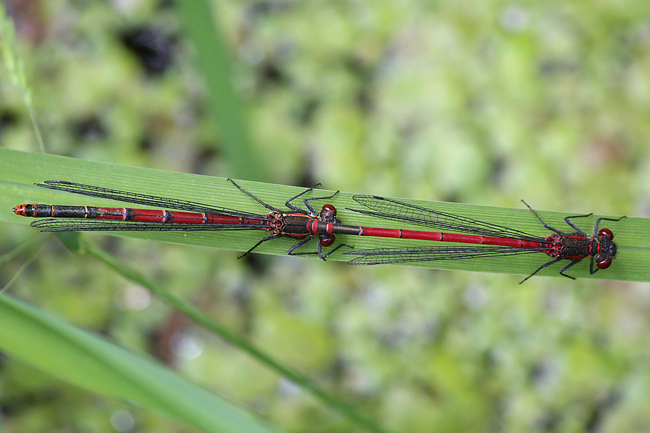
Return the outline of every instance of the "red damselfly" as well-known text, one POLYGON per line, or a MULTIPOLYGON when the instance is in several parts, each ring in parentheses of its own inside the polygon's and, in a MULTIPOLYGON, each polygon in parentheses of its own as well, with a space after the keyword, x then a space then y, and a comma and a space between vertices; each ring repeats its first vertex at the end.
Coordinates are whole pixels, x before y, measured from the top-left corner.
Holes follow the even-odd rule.
POLYGON ((31 223, 44 231, 104 231, 171 230, 192 231, 265 229, 269 234, 243 254, 248 254, 263 242, 280 237, 300 239, 286 253, 290 255, 315 254, 324 259, 344 245, 339 245, 324 255, 321 247, 332 245, 337 234, 409 239, 488 245, 476 246, 383 248, 351 251, 343 254, 359 255, 347 263, 358 265, 367 265, 478 258, 535 253, 544 253, 553 259, 538 267, 526 280, 541 270, 562 260, 570 261, 558 272, 563 276, 574 279, 564 271, 590 256, 590 273, 609 267, 616 254, 616 245, 613 241, 613 233, 607 228, 599 229, 601 221, 618 221, 622 219, 600 218, 596 221, 592 237, 575 225, 570 219, 587 217, 592 214, 566 217, 565 222, 576 231, 567 234, 546 224, 533 209, 524 202, 544 227, 555 233, 545 237, 535 236, 519 230, 376 196, 356 195, 352 199, 374 211, 350 209, 355 212, 401 222, 468 233, 463 234, 343 225, 336 216, 336 208, 328 203, 317 213, 308 201, 333 198, 335 194, 325 197, 314 197, 303 200, 308 212, 290 203, 313 189, 308 189, 288 200, 285 205, 295 212, 287 213, 265 203, 230 180, 235 186, 271 211, 265 216, 181 200, 152 196, 62 181, 46 181, 38 186, 85 195, 151 206, 164 207, 191 212, 172 212, 164 210, 25 204, 14 207, 15 214, 33 217, 87 218, 87 221, 65 221, 49 218, 31 223), (295 252, 315 236, 319 237, 318 252, 295 252))
POLYGON ((246 251, 241 257, 249 253, 266 241, 282 237, 294 238, 300 240, 288 249, 287 255, 318 254, 319 258, 324 259, 344 245, 339 245, 325 254, 322 248, 332 245, 335 239, 334 235, 324 230, 311 232, 309 227, 317 228, 319 224, 339 224, 334 206, 326 204, 318 214, 309 202, 313 200, 329 199, 335 196, 338 192, 326 197, 313 197, 302 200, 308 210, 301 209, 290 203, 315 188, 309 188, 284 203, 293 212, 286 212, 267 204, 229 179, 234 185, 269 210, 268 214, 262 215, 219 207, 183 200, 155 196, 123 191, 65 181, 48 180, 36 185, 41 187, 94 197, 156 207, 171 209, 176 211, 148 209, 30 204, 17 205, 13 208, 14 214, 30 217, 49 217, 44 219, 32 222, 31 226, 39 228, 45 232, 78 231, 216 231, 239 230, 266 230, 269 234, 246 251), (317 252, 297 252, 297 250, 316 236, 319 238, 317 252), (57 218, 85 219, 80 221, 61 220, 57 218))
POLYGON ((593 214, 570 216, 563 219, 576 232, 566 233, 547 225, 535 211, 524 202, 544 227, 554 233, 544 237, 535 236, 522 231, 494 224, 376 196, 364 195, 355 195, 352 199, 373 211, 350 209, 350 210, 375 217, 412 224, 472 234, 446 233, 393 229, 360 228, 360 235, 450 242, 490 245, 486 247, 473 246, 382 248, 350 251, 343 254, 359 255, 347 263, 357 265, 367 265, 448 260, 515 255, 540 252, 544 253, 553 259, 538 267, 534 272, 524 279, 522 283, 541 270, 562 260, 570 261, 558 273, 572 279, 576 279, 564 272, 589 256, 590 260, 590 271, 592 275, 599 269, 608 268, 616 254, 617 248, 613 240, 614 234, 607 228, 599 228, 601 221, 619 221, 623 218, 597 218, 591 237, 571 221, 572 218, 584 218, 593 214))

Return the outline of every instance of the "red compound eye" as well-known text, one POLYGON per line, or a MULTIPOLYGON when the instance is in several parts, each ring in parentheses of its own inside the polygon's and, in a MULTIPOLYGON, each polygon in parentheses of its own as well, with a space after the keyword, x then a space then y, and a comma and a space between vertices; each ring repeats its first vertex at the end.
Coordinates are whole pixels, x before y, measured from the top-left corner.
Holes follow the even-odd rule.
POLYGON ((612 261, 608 254, 602 253, 598 254, 595 258, 596 266, 600 269, 604 269, 608 268, 611 264, 612 261))
POLYGON ((335 240, 335 236, 330 234, 326 234, 328 235, 320 235, 319 239, 319 243, 323 246, 325 247, 329 246, 333 244, 335 240))
POLYGON ((601 229, 600 229, 598 233, 599 237, 601 235, 606 237, 609 239, 613 239, 614 235, 613 234, 609 229, 605 228, 601 229))
POLYGON ((325 204, 322 209, 321 213, 321 215, 323 211, 326 211, 330 213, 334 216, 337 214, 337 210, 333 205, 329 204, 325 204))

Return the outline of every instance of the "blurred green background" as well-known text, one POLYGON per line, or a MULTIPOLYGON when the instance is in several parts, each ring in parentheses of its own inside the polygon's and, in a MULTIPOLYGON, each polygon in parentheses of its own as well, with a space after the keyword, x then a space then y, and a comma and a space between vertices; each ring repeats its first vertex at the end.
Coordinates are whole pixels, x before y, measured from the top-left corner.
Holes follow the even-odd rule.
MULTIPOLYGON (((511 2, 230 1, 214 2, 216 18, 233 60, 234 86, 243 101, 249 138, 261 167, 253 172, 225 150, 224 126, 213 123, 198 60, 171 1, 3 1, 13 19, 47 152, 103 162, 297 185, 321 182, 327 189, 515 207, 522 197, 539 209, 648 217, 650 208, 650 3, 641 1, 511 2)), ((519 287, 519 276, 438 271, 393 266, 362 268, 290 257, 255 256, 237 261, 236 253, 96 235, 92 238, 112 253, 253 341, 389 431, 455 432, 476 431, 647 432, 650 428, 650 285, 644 284, 537 277, 519 287)), ((95 261, 72 255, 54 238, 9 292, 85 328, 93 329, 131 349, 154 354, 192 380, 233 400, 281 429, 294 432, 358 431, 357 427, 265 367, 187 320, 95 261)), ((91 395, 3 355, 0 359, 0 406, 7 431, 188 431, 153 412, 91 395)), ((0 82, 0 145, 5 148, 37 152, 35 136, 20 94, 5 77, 0 82)), ((38 235, 27 227, 4 224, 0 233, 0 253, 4 254, 38 235)), ((13 277, 27 258, 23 254, 1 263, 0 286, 13 277)))

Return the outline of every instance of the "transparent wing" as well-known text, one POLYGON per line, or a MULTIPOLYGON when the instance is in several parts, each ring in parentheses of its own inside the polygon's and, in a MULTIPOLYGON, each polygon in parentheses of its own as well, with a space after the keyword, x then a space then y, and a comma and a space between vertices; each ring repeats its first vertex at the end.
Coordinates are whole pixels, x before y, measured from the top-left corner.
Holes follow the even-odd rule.
POLYGON ((496 237, 508 237, 536 241, 541 238, 522 231, 465 217, 418 206, 378 196, 364 195, 354 195, 353 198, 356 202, 373 210, 374 212, 365 210, 349 209, 356 212, 381 218, 405 222, 418 225, 440 229, 446 229, 456 231, 496 237))
POLYGON ((52 180, 47 180, 40 184, 35 184, 38 186, 51 189, 89 196, 149 206, 206 213, 214 213, 222 215, 242 216, 251 217, 258 217, 259 215, 252 213, 243 212, 221 207, 212 206, 196 202, 136 193, 64 181, 52 180))
POLYGON ((453 247, 418 247, 396 248, 382 248, 362 250, 355 250, 343 253, 345 255, 353 255, 360 256, 348 261, 349 264, 360 265, 392 264, 401 263, 430 261, 467 259, 498 256, 507 256, 525 254, 540 252, 544 252, 545 248, 517 248, 500 246, 488 247, 453 247))

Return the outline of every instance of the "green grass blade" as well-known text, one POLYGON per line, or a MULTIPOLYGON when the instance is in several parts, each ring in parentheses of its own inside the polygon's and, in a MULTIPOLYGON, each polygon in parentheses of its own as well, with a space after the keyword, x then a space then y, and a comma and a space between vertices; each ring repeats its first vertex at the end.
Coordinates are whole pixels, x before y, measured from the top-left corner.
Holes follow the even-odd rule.
POLYGON ((84 243, 84 250, 101 261, 124 277, 150 290, 155 296, 174 308, 182 312, 198 324, 211 331, 268 367, 310 393, 323 403, 369 431, 379 433, 383 431, 377 424, 361 415, 342 402, 331 396, 314 384, 306 377, 290 369, 251 343, 246 339, 238 335, 225 326, 203 314, 188 302, 174 295, 146 278, 142 275, 91 243, 84 243))
POLYGON ((185 25, 185 29, 195 49, 198 64, 203 74, 208 92, 208 102, 211 110, 212 124, 218 125, 223 137, 222 144, 233 175, 247 179, 262 180, 267 179, 265 166, 253 148, 249 133, 248 121, 242 99, 234 88, 233 62, 215 16, 215 9, 206 0, 183 0, 176 2, 177 10, 185 25))
POLYGON ((2 350, 41 370, 85 389, 110 397, 131 400, 206 432, 268 432, 273 431, 249 414, 215 395, 191 384, 149 357, 133 353, 98 336, 82 330, 44 312, 6 295, 0 295, 0 316, 3 324, 0 328, 0 346, 2 350))
POLYGON ((23 62, 16 50, 16 46, 15 31, 13 23, 7 15, 3 4, 0 2, 0 50, 8 77, 10 81, 19 91, 28 110, 33 129, 41 152, 45 149, 40 130, 36 122, 36 116, 32 98, 32 90, 27 81, 23 62))
MULTIPOLYGON (((20 268, 4 286, 0 289, 0 293, 8 291, 24 270, 28 268, 31 263, 35 260, 46 245, 46 241, 44 239, 38 248, 34 249, 29 248, 31 252, 28 258, 24 261, 20 268)), ((0 257, 0 265, 5 261, 16 255, 22 251, 30 247, 34 243, 39 239, 35 237, 33 240, 26 243, 16 248, 12 251, 0 257)))
MULTIPOLYGON (((13 215, 10 208, 17 204, 32 202, 67 204, 106 205, 107 202, 31 186, 32 183, 48 179, 66 180, 156 195, 181 198, 235 209, 266 214, 266 209, 236 189, 226 179, 84 161, 49 155, 25 153, 0 149, 0 221, 28 224, 29 219, 13 215)), ((571 275, 580 278, 594 278, 615 280, 650 281, 650 219, 629 217, 619 222, 607 222, 606 226, 615 233, 620 252, 610 268, 590 276, 587 261, 571 268, 571 275)), ((425 207, 429 207, 511 227, 541 236, 549 235, 528 209, 502 208, 462 204, 406 200, 425 207)), ((117 235, 189 245, 213 247, 242 251, 255 244, 264 234, 259 231, 242 231, 238 232, 207 232, 173 233, 158 232, 114 233, 117 235)), ((528 275, 549 258, 541 254, 481 259, 426 262, 414 264, 419 267, 528 275)), ((349 193, 341 193, 328 202, 339 208, 339 217, 347 224, 387 227, 396 227, 395 223, 361 215, 345 209, 359 207, 349 193)), ((242 181, 241 185, 268 203, 281 208, 285 200, 304 190, 296 187, 242 181)), ((426 241, 339 236, 338 241, 353 245, 358 249, 431 244, 426 241)), ((264 243, 256 252, 283 255, 294 242, 288 238, 264 243)), ((569 213, 539 211, 548 224, 562 230, 570 230, 563 220, 565 216, 581 213, 573 210, 569 213)), ((539 275, 557 276, 560 263, 540 271, 539 275)), ((597 215, 579 223, 589 233, 597 215)), ((338 252, 330 256, 331 260, 348 260, 351 256, 343 256, 338 252)), ((330 195, 331 190, 317 190, 313 196, 330 195)), ((422 229, 405 226, 401 228, 422 229)))

